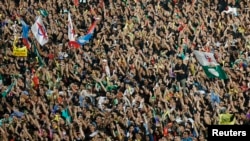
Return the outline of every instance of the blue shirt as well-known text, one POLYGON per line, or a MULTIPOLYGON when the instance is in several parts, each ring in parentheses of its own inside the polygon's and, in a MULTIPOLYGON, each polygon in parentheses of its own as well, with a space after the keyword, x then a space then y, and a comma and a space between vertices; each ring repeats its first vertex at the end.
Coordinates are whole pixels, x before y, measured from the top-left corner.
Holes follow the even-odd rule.
POLYGON ((216 95, 213 91, 211 94, 211 101, 214 103, 212 104, 216 103, 220 103, 220 99, 218 95, 216 95))
POLYGON ((186 138, 184 138, 180 141, 192 141, 192 138, 190 137, 186 138))

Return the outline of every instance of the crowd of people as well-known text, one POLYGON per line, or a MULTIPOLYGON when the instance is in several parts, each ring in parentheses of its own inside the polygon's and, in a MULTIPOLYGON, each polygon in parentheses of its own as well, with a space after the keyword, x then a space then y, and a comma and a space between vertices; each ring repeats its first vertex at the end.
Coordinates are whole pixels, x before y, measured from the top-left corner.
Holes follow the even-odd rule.
MULTIPOLYGON (((250 117, 250 70, 248 53, 250 49, 250 30, 249 12, 250 2, 246 0, 78 0, 29 0, 11 1, 5 0, 0 2, 1 37, 0 44, 0 87, 1 91, 0 102, 0 140, 7 141, 102 141, 201 141, 207 141, 207 125, 223 124, 221 115, 231 115, 228 124, 249 125, 250 117), (30 31, 28 40, 31 44, 27 57, 17 57, 13 55, 13 43, 16 37, 21 37, 22 30, 21 19, 31 26, 39 14, 42 18, 50 41, 41 47, 30 31), (227 75, 227 79, 208 78, 193 53, 194 50, 212 53, 227 75), (68 45, 68 11, 71 14, 75 32, 77 37, 85 35, 89 27, 95 19, 97 22, 92 39, 78 49, 68 45)), ((21 38, 17 42, 22 44, 21 38)))

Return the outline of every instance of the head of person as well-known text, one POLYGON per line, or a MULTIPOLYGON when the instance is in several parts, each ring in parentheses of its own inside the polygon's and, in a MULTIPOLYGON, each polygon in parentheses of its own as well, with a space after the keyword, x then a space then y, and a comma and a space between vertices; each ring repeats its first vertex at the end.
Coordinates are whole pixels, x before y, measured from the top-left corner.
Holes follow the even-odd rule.
POLYGON ((189 131, 184 131, 183 134, 183 139, 185 139, 189 137, 189 131))
POLYGON ((177 63, 181 65, 183 62, 182 58, 178 57, 177 59, 177 63))

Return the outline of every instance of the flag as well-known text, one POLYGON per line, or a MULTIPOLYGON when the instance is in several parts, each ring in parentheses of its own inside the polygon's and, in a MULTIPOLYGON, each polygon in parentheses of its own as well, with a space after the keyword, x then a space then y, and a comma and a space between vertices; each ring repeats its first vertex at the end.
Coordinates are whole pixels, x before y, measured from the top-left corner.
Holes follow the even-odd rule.
POLYGON ((232 114, 219 114, 219 125, 234 125, 236 120, 235 116, 232 114))
POLYGON ((80 48, 81 45, 77 42, 75 41, 69 41, 68 44, 70 47, 77 48, 77 49, 80 48))
POLYGON ((72 18, 71 20, 71 15, 72 14, 68 13, 68 33, 69 43, 68 43, 70 47, 79 48, 80 48, 80 44, 79 43, 75 41, 75 32, 73 27, 72 18))
POLYGON ((77 41, 80 45, 83 45, 89 42, 90 39, 92 38, 93 34, 88 34, 84 36, 80 36, 77 41))
POLYGON ((30 29, 29 25, 26 24, 25 21, 21 20, 22 28, 22 38, 26 38, 27 40, 28 37, 29 32, 28 34, 29 31, 29 27, 30 29))
POLYGON ((8 87, 5 91, 2 92, 2 97, 6 97, 11 91, 12 89, 16 84, 16 80, 9 86, 8 87))
POLYGON ((30 49, 31 47, 31 45, 27 38, 22 38, 22 41, 24 45, 25 45, 27 49, 30 49))
POLYGON ((48 42, 48 36, 44 25, 42 21, 42 18, 39 16, 34 24, 32 25, 31 30, 35 37, 39 43, 39 44, 43 46, 45 44, 48 42))
POLYGON ((72 21, 70 11, 68 14, 68 35, 69 41, 75 41, 75 36, 74 38, 75 34, 75 30, 74 32, 72 21))
POLYGON ((227 7, 226 8, 223 12, 224 13, 229 14, 233 14, 234 16, 238 16, 237 8, 234 8, 229 6, 227 7))
POLYGON ((77 41, 80 45, 83 45, 89 42, 89 41, 92 37, 97 23, 98 22, 94 21, 88 30, 87 34, 84 36, 80 36, 77 41))
POLYGON ((45 64, 41 56, 40 55, 40 54, 35 44, 33 42, 34 52, 34 53, 36 57, 37 61, 39 64, 39 66, 44 66, 45 64))
POLYGON ((39 12, 42 16, 47 17, 48 16, 48 12, 46 10, 42 9, 40 9, 39 12))
POLYGON ((87 34, 88 34, 92 33, 92 35, 94 31, 97 23, 96 19, 92 24, 88 30, 87 34))
POLYGON ((29 25, 28 25, 22 20, 21 19, 22 29, 22 40, 23 44, 28 48, 26 49, 30 49, 31 46, 29 41, 28 40, 29 32, 30 28, 29 25))
POLYGON ((220 65, 219 65, 215 59, 213 54, 212 53, 197 51, 196 49, 194 52, 194 56, 195 55, 197 60, 202 66, 204 71, 208 78, 212 78, 227 79, 227 75, 220 65))

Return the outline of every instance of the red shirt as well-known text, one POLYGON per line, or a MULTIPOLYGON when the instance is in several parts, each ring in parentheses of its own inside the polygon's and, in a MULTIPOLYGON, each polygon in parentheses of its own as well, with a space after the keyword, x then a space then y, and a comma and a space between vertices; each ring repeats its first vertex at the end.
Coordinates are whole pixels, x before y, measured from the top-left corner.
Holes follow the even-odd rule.
POLYGON ((48 58, 52 60, 54 59, 54 54, 50 54, 52 53, 48 54, 48 58))
POLYGON ((249 89, 248 86, 244 85, 242 87, 241 85, 241 90, 244 92, 248 90, 249 89))

